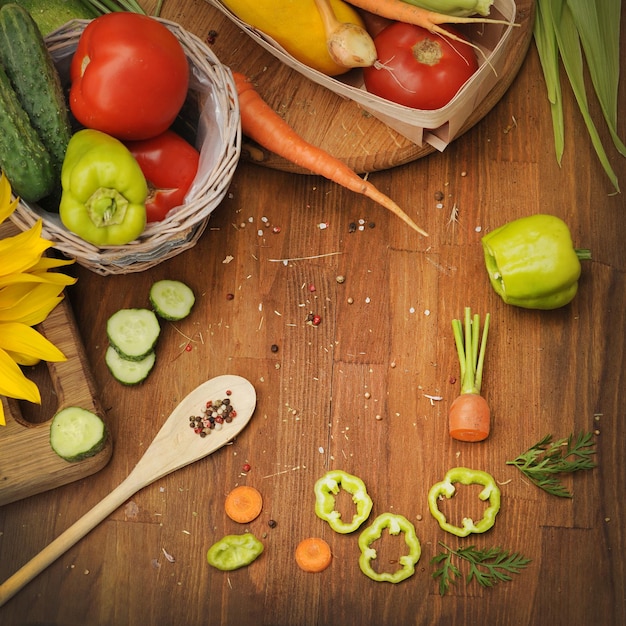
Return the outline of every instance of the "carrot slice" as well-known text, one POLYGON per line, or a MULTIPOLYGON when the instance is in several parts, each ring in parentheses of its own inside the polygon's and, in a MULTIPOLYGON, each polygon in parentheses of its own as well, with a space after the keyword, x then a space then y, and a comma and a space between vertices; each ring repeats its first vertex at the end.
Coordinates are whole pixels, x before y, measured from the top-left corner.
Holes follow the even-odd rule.
POLYGON ((296 562, 301 569, 307 572, 321 572, 330 565, 332 557, 329 544, 323 539, 315 537, 310 537, 301 541, 296 548, 295 555, 296 562))
POLYGON ((247 523, 252 521, 260 515, 263 502, 261 494, 256 488, 250 486, 242 485, 233 489, 227 496, 225 502, 225 511, 229 518, 239 523, 247 523))

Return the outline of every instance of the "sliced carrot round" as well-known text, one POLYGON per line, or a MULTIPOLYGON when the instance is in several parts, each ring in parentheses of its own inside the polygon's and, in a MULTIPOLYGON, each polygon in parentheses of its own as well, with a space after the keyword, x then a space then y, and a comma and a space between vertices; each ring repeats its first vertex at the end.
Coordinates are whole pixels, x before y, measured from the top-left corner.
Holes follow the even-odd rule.
POLYGON ((226 496, 225 505, 225 511, 229 518, 238 523, 249 523, 258 517, 261 513, 263 502, 261 494, 256 488, 250 486, 242 485, 235 488, 226 496))
POLYGON ((315 537, 310 537, 301 541, 296 548, 295 555, 296 562, 301 569, 307 572, 321 572, 330 565, 332 557, 329 544, 323 539, 315 537))

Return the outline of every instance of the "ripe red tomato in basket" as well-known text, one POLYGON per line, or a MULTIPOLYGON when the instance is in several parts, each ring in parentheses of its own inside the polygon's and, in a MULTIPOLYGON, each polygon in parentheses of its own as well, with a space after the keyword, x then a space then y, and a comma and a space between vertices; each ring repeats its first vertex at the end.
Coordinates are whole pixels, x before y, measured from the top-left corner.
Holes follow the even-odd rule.
MULTIPOLYGON (((367 91, 393 102, 412 108, 427 110, 439 109, 449 103, 463 85, 478 68, 475 52, 471 45, 434 34, 420 27, 400 22, 396 22, 384 29, 374 40, 378 56, 378 62, 375 66, 364 68, 363 73, 364 81, 367 91)), ((465 39, 461 34, 446 26, 445 28, 458 37, 465 39)))
POLYGON ((186 195, 192 184, 198 171, 200 154, 193 146, 173 131, 169 129, 160 135, 144 140, 124 142, 126 146, 137 161, 148 183, 149 191, 145 204, 147 222, 163 221, 172 208, 182 205, 186 195))
POLYGON ((89 23, 81 35, 70 68, 71 87, 69 100, 71 111, 79 122, 85 126, 111 135, 121 140, 147 139, 163 133, 174 121, 186 99, 189 81, 189 65, 182 44, 166 26, 154 18, 129 12, 114 12, 98 17, 89 23))

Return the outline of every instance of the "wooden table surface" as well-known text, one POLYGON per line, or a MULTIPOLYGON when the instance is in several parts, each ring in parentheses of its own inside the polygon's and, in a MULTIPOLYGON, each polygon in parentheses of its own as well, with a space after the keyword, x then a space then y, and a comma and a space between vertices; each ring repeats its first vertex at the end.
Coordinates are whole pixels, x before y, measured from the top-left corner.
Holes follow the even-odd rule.
MULTIPOLYGON (((626 624, 625 505, 626 412, 624 404, 626 228, 624 196, 615 195, 596 158, 571 93, 565 89, 566 151, 560 168, 555 161, 550 114, 534 43, 515 82, 487 117, 444 151, 396 168, 371 174, 370 181, 395 198, 431 235, 426 240, 375 205, 322 179, 240 163, 227 196, 196 247, 146 272, 106 278, 77 267, 78 283, 68 291, 114 441, 112 461, 94 476, 0 507, 0 580, 6 579, 113 489, 128 474, 179 399, 204 380, 224 373, 243 375, 254 384, 259 398, 254 418, 232 445, 140 491, 0 608, 2 626, 248 625, 288 626, 385 624, 614 625, 626 624), (490 288, 483 265, 480 236, 511 219, 540 212, 556 214, 569 223, 577 246, 593 250, 593 260, 585 263, 577 297, 571 305, 551 313, 507 307, 490 288), (398 585, 374 582, 359 572, 357 535, 338 535, 314 514, 313 483, 329 469, 342 469, 363 478, 374 503, 372 516, 389 511, 404 515, 415 524, 423 551, 414 576, 398 585), (182 279, 197 292, 197 305, 188 320, 163 326, 156 369, 142 387, 124 387, 113 381, 104 362, 106 318, 122 307, 145 306, 149 285, 161 278, 182 279), (459 390, 457 358, 450 323, 465 307, 492 315, 483 391, 493 410, 492 434, 483 444, 453 442, 447 434, 447 409, 459 390), (442 531, 427 509, 427 490, 451 468, 460 465, 489 471, 502 487, 502 505, 494 528, 461 540, 442 531), (506 463, 548 433, 561 437, 580 431, 596 431, 598 468, 565 479, 574 497, 562 500, 537 489, 506 463), (431 575, 439 541, 451 546, 501 546, 533 559, 527 569, 510 581, 488 589, 461 582, 442 598, 431 575), (264 553, 252 566, 228 573, 207 566, 205 552, 219 537, 248 529, 265 543, 264 553), (238 484, 254 485, 264 495, 264 510, 258 519, 243 527, 224 516, 225 494, 238 484), (294 561, 295 544, 307 536, 325 537, 334 552, 332 566, 319 575, 301 572, 294 561), (306 322, 309 312, 322 316, 318 327, 306 322), (350 232, 350 223, 364 220, 364 229, 350 232)), ((215 11, 202 1, 166 2, 163 14, 202 36, 215 11)), ((626 187, 626 161, 609 151, 622 185, 626 187)), ((626 100, 626 71, 623 67, 619 101, 626 100)), ((259 51, 259 71, 273 60, 259 51)), ((622 46, 626 46, 626 22, 622 11, 622 46)))

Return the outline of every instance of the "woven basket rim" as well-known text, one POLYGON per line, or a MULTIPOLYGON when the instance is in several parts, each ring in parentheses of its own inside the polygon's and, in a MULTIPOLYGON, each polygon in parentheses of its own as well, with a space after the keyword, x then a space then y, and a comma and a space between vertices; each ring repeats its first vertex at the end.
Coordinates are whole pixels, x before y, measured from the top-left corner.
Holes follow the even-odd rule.
MULTIPOLYGON (((161 22, 175 35, 182 45, 190 64, 191 77, 209 84, 211 105, 216 112, 215 123, 222 137, 214 155, 214 166, 198 174, 185 204, 170 212, 163 221, 148 224, 138 239, 124 246, 99 247, 86 242, 66 229, 57 217, 37 205, 20 201, 10 219, 21 229, 26 231, 41 218, 43 222, 42 235, 53 243, 54 247, 96 273, 109 274, 143 271, 193 246, 205 229, 211 213, 220 203, 226 194, 239 160, 241 148, 241 130, 237 92, 231 72, 199 38, 175 22, 161 18, 154 18, 161 22)), ((51 33, 45 38, 49 51, 58 58, 65 52, 73 52, 80 36, 91 20, 72 20, 51 33)))

